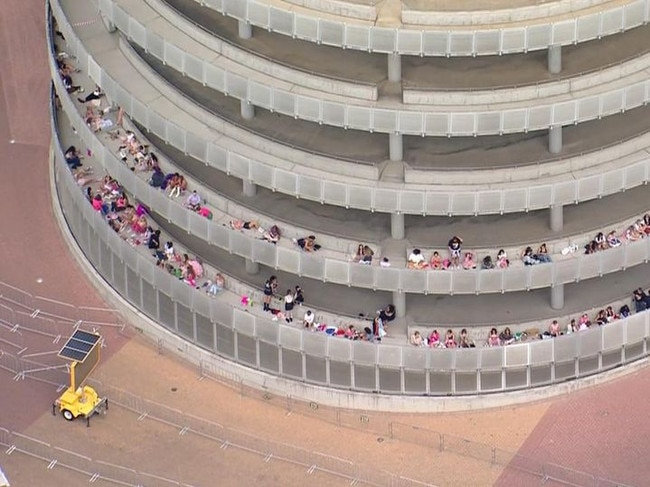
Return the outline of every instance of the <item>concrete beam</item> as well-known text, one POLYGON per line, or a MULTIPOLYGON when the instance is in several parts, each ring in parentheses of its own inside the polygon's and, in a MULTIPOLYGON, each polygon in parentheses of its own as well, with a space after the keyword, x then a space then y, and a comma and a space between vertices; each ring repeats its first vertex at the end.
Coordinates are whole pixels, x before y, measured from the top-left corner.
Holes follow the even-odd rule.
POLYGON ((258 263, 248 259, 245 259, 245 270, 247 274, 252 274, 250 275, 258 274, 259 272, 259 265, 258 263))
POLYGON ((402 78, 401 54, 388 54, 387 57, 388 77, 388 81, 393 82, 401 82, 402 78))
POLYGON ((391 237, 396 240, 401 240, 405 238, 404 214, 398 213, 391 213, 391 237))
POLYGON ((252 25, 249 23, 245 21, 239 20, 238 23, 238 34, 241 39, 250 39, 252 36, 252 25))
POLYGON ((404 318, 406 315, 406 293, 401 292, 397 291, 392 291, 392 303, 395 307, 396 313, 396 318, 404 318))
POLYGON ((562 47, 559 45, 553 45, 548 47, 548 54, 547 63, 548 71, 552 74, 557 74, 561 72, 562 68, 562 47))
POLYGON ((559 204, 557 205, 553 205, 549 208, 550 216, 550 227, 553 232, 558 232, 562 231, 563 227, 563 205, 559 204))
POLYGON ((556 125, 558 126, 552 126, 549 130, 549 152, 553 154, 557 154, 561 152, 563 143, 562 136, 562 126, 556 125))
POLYGON ((555 310, 561 310, 564 306, 564 284, 557 284, 550 288, 551 296, 551 308, 555 310))
POLYGON ((391 133, 389 136, 389 159, 392 161, 399 161, 403 160, 403 136, 400 134, 395 134, 391 133))
POLYGON ((254 117, 255 113, 255 109, 254 105, 245 100, 241 100, 240 103, 240 107, 241 117, 245 120, 250 120, 254 117))
POLYGON ((248 197, 252 197, 256 196, 256 188, 257 188, 256 184, 251 181, 245 179, 241 181, 243 185, 242 190, 244 196, 248 197))

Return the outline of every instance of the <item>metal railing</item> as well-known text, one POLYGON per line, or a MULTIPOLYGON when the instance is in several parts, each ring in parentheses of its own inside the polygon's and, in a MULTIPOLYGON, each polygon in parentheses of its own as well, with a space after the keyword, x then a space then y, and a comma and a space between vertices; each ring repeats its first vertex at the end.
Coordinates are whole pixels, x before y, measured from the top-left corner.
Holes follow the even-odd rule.
POLYGON ((324 257, 303 252, 295 246, 287 247, 271 245, 253 235, 243 233, 224 226, 222 221, 209 220, 186 208, 178 201, 168 198, 157 188, 151 186, 127 167, 85 123, 71 98, 56 75, 56 66, 51 58, 53 79, 63 109, 77 128, 77 132, 104 170, 116 178, 125 189, 154 212, 188 233, 209 242, 213 245, 230 253, 275 269, 279 269, 321 281, 370 289, 426 294, 469 294, 496 293, 545 288, 553 286, 597 277, 647 262, 650 258, 650 239, 628 242, 619 247, 588 255, 580 253, 566 259, 558 259, 549 264, 534 266, 514 266, 499 270, 458 270, 454 271, 418 270, 403 268, 385 268, 378 266, 362 266, 336 255, 324 257))
POLYGON ((647 356, 650 333, 650 313, 643 313, 577 334, 497 348, 431 350, 357 342, 311 333, 262 318, 196 291, 156 266, 151 258, 138 253, 106 225, 102 217, 91 207, 74 181, 65 163, 61 147, 54 146, 53 154, 59 200, 72 233, 89 260, 112 287, 133 305, 174 333, 208 351, 255 369, 310 384, 323 385, 347 390, 409 395, 449 395, 482 394, 535 387, 593 375, 647 356))
MULTIPOLYGON (((378 435, 426 448, 439 464, 450 461, 449 454, 476 461, 479 468, 503 468, 502 472, 523 474, 524 480, 544 483, 550 480, 562 485, 593 487, 626 487, 623 483, 603 478, 575 469, 458 436, 376 416, 371 412, 329 408, 318 403, 297 401, 290 396, 279 398, 248 386, 242 378, 232 374, 222 375, 200 367, 200 376, 232 388, 243 397, 255 399, 269 407, 281 408, 288 413, 298 414, 341 427, 378 435)), ((101 381, 91 380, 93 386, 111 400, 111 404, 134 414, 138 421, 154 421, 174 429, 180 438, 186 436, 217 443, 221 449, 230 448, 260 456, 267 462, 278 461, 304 468, 307 474, 318 472, 348 480, 353 484, 403 486, 417 486, 429 484, 393 473, 367 467, 344 459, 256 436, 156 402, 101 381)), ((130 466, 111 464, 56 447, 46 441, 15 433, 0 427, 0 444, 7 447, 6 454, 23 453, 61 467, 72 469, 91 478, 142 486, 150 485, 152 475, 137 471, 130 466)), ((33 370, 46 370, 37 363, 4 354, 0 356, 0 368, 11 372, 24 379, 36 380, 58 386, 67 377, 64 371, 47 370, 47 374, 29 372, 33 370)), ((159 352, 174 351, 176 346, 172 343, 159 343, 159 352)), ((184 485, 181 480, 158 477, 174 485, 184 485)))
POLYGON ((644 151, 630 156, 616 168, 600 174, 586 176, 571 172, 571 179, 554 183, 529 182, 530 186, 508 187, 501 189, 478 188, 474 191, 433 190, 428 185, 406 184, 402 189, 362 179, 347 172, 345 168, 337 166, 330 169, 350 176, 347 182, 335 181, 325 171, 318 175, 302 173, 299 164, 290 170, 275 166, 260 154, 257 160, 230 148, 228 137, 221 138, 218 146, 204 135, 205 126, 186 127, 176 124, 165 115, 132 95, 103 69, 85 49, 56 0, 52 0, 51 7, 60 29, 64 32, 71 54, 76 56, 80 67, 104 90, 108 97, 120 105, 133 120, 182 151, 222 172, 283 193, 322 203, 373 211, 426 215, 473 215, 517 212, 548 208, 554 205, 572 204, 597 198, 642 185, 650 179, 650 159, 644 151))
POLYGON ((617 85, 602 93, 582 95, 574 89, 570 98, 552 104, 540 98, 534 106, 524 102, 521 107, 502 109, 497 102, 492 110, 486 109, 477 111, 428 109, 410 109, 406 106, 395 109, 383 106, 374 107, 359 104, 354 99, 347 103, 325 100, 305 94, 296 94, 292 90, 266 84, 267 80, 251 78, 251 72, 231 70, 209 59, 187 53, 180 45, 156 32, 154 28, 141 23, 113 0, 101 0, 100 5, 104 16, 109 20, 128 38, 166 65, 203 85, 258 107, 299 119, 337 127, 382 133, 424 136, 469 136, 503 134, 540 130, 598 119, 642 106, 650 100, 650 80, 622 79, 617 85))
POLYGON ((395 28, 368 25, 344 18, 318 18, 300 11, 293 11, 262 0, 200 0, 201 4, 240 21, 277 33, 320 44, 381 53, 396 53, 423 56, 449 56, 498 55, 546 49, 551 45, 568 45, 606 37, 639 26, 648 21, 649 11, 647 0, 628 2, 622 5, 613 5, 570 18, 556 19, 552 17, 545 23, 529 25, 522 24, 487 26, 477 29, 455 28, 451 26, 423 28, 419 26, 395 28))

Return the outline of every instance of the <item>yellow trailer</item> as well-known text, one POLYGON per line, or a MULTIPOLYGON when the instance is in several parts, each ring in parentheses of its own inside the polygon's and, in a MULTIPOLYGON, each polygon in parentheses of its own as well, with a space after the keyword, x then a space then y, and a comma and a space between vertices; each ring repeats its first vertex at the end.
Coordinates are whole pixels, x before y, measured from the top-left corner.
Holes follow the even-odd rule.
POLYGON ((105 413, 108 409, 108 399, 100 397, 93 387, 83 384, 100 361, 101 338, 99 334, 77 329, 68 340, 59 353, 59 357, 70 360, 70 384, 63 393, 55 402, 52 407, 53 415, 58 407, 63 417, 69 421, 81 416, 85 418, 89 427, 90 417, 97 413, 105 413))

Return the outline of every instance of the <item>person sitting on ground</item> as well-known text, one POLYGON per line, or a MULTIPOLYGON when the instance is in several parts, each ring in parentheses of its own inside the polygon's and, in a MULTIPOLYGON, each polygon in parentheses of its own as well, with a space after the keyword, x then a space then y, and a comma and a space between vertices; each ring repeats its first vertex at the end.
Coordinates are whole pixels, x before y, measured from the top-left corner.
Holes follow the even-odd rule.
POLYGON ((595 321, 597 325, 602 326, 608 323, 608 322, 605 310, 603 309, 602 309, 598 311, 595 321))
POLYGON ((585 254, 587 255, 594 254, 597 250, 597 243, 593 240, 591 241, 585 245, 585 254))
POLYGON ((472 252, 466 252, 463 261, 462 265, 463 269, 468 270, 474 269, 476 268, 476 264, 474 261, 474 257, 472 252))
POLYGON ((212 296, 214 296, 221 292, 225 287, 225 279, 222 274, 217 272, 214 276, 212 280, 208 280, 204 286, 207 286, 206 293, 212 296))
POLYGON ((507 345, 511 344, 514 340, 510 327, 506 327, 499 335, 499 339, 501 344, 503 345, 507 345))
POLYGON ((434 251, 430 260, 430 267, 435 270, 442 270, 443 268, 443 261, 438 251, 434 251))
POLYGON ((228 223, 230 227, 235 230, 254 230, 259 228, 259 224, 255 221, 232 220, 228 223))
POLYGON ((469 336, 467 329, 464 328, 461 330, 458 347, 463 348, 474 348, 475 346, 474 342, 473 341, 469 336))
POLYGON ((448 243, 448 247, 450 254, 451 267, 455 268, 460 268, 460 260, 463 240, 457 236, 453 236, 448 243))
POLYGON ((344 337, 350 340, 355 340, 359 339, 358 333, 354 326, 355 325, 349 325, 347 329, 346 328, 344 337))
POLYGON ((158 167, 154 167, 153 172, 149 180, 149 183, 152 187, 161 188, 164 182, 165 178, 165 176, 162 170, 158 167))
POLYGON ((268 242, 275 244, 280 240, 281 235, 281 231, 277 225, 272 225, 267 231, 263 232, 262 239, 268 242))
POLYGON ((316 238, 313 234, 303 238, 294 239, 294 243, 300 247, 303 251, 308 252, 314 252, 320 249, 322 247, 318 244, 316 244, 316 238))
POLYGON ((456 348, 457 344, 454 333, 451 329, 448 329, 445 336, 444 347, 447 348, 456 348))
POLYGON ((625 318, 629 317, 631 313, 628 305, 626 304, 620 307, 618 315, 621 317, 619 318, 625 318))
POLYGON ((82 166, 81 160, 83 157, 79 152, 73 144, 65 151, 64 156, 68 165, 71 170, 74 170, 82 166))
POLYGON ((172 197, 180 197, 183 192, 187 189, 187 182, 183 175, 179 175, 176 179, 171 181, 171 190, 169 196, 172 197))
POLYGON ((294 289, 294 301, 297 305, 302 306, 305 300, 302 288, 300 286, 296 285, 294 289))
POLYGON ((371 265, 374 254, 374 252, 368 245, 364 245, 363 247, 362 258, 360 262, 360 263, 368 265, 371 265))
POLYGON ((594 239, 594 241, 596 245, 597 250, 606 250, 608 247, 606 238, 603 232, 598 232, 594 239))
POLYGON ((65 74, 61 73, 61 79, 66 90, 70 94, 77 93, 84 93, 84 88, 78 85, 74 85, 72 78, 69 74, 65 74))
POLYGON ((389 257, 383 257, 380 263, 380 267, 385 268, 387 268, 391 266, 391 264, 388 258, 389 257))
POLYGON ((197 190, 193 190, 188 196, 185 202, 185 206, 189 209, 193 211, 197 211, 201 206, 201 198, 196 191, 197 190))
POLYGON ((487 346, 492 347, 498 346, 502 344, 501 343, 498 334, 497 329, 493 327, 492 329, 491 327, 490 333, 487 340, 487 346))
POLYGON ((497 255, 497 267, 500 269, 504 269, 508 267, 510 263, 506 253, 504 249, 500 249, 497 255))
POLYGON ((385 326, 396 318, 396 310, 394 304, 388 304, 384 309, 379 310, 378 315, 381 319, 385 326))
POLYGON ((131 227, 133 231, 137 234, 141 234, 145 233, 145 232, 148 227, 148 223, 146 218, 143 214, 137 217, 137 219, 132 223, 131 227))
POLYGON ((640 312, 645 311, 648 307, 648 299, 645 293, 642 288, 638 288, 633 291, 633 300, 635 307, 635 312, 640 312))
POLYGON ((486 270, 494 269, 496 267, 495 266, 490 255, 484 257, 481 265, 481 269, 486 270))
POLYGON ((105 97, 103 92, 102 92, 100 87, 96 87, 95 89, 84 98, 78 98, 79 103, 87 103, 92 102, 91 105, 98 107, 100 106, 101 98, 105 97))
POLYGON ((588 317, 587 313, 583 313, 580 318, 579 320, 578 327, 579 331, 583 331, 587 329, 591 326, 591 322, 588 317))
POLYGON ((572 318, 567 326, 566 334, 570 334, 575 333, 578 331, 578 327, 575 319, 573 318, 572 318))
POLYGON ((315 317, 314 313, 310 310, 308 310, 305 314, 303 318, 303 324, 304 328, 311 329, 309 330, 313 329, 315 317))
POLYGON ((363 256, 364 245, 360 242, 357 247, 355 255, 353 257, 353 261, 359 263, 361 263, 363 256))
POLYGON ((108 214, 109 209, 108 205, 104 202, 102 197, 100 194, 96 194, 93 199, 92 201, 92 205, 95 210, 100 212, 104 215, 108 214))
POLYGON ((416 330, 411 336, 410 339, 410 344, 417 347, 421 347, 424 346, 424 341, 419 331, 416 330))
POLYGON ((643 218, 644 228, 644 232, 646 236, 650 235, 650 213, 646 213, 643 218))
POLYGON ((147 245, 150 250, 158 250, 160 247, 160 237, 161 233, 160 229, 157 229, 151 233, 148 240, 147 245))
POLYGON ((428 338, 428 343, 429 347, 434 348, 440 347, 440 337, 439 332, 435 328, 431 333, 428 338))
POLYGON ((540 246, 536 255, 536 258, 542 263, 549 263, 551 262, 551 258, 548 251, 546 243, 542 243, 540 246))
POLYGON ((636 225, 632 223, 625 231, 624 236, 626 240, 631 241, 636 241, 640 239, 645 236, 645 234, 641 234, 637 229, 636 225))
POLYGON ((412 269, 416 269, 418 270, 427 268, 428 266, 422 253, 420 249, 416 248, 411 253, 408 258, 407 268, 412 269))
POLYGON ((524 251, 522 255, 522 260, 524 263, 524 265, 535 265, 540 263, 540 262, 533 253, 532 247, 528 246, 524 251))
POLYGON ((549 326, 548 335, 552 337, 556 337, 560 336, 561 332, 560 330, 560 326, 557 320, 553 320, 549 326))
POLYGON ((608 233, 607 238, 606 237, 608 247, 613 248, 617 247, 621 245, 621 241, 620 240, 617 236, 615 231, 613 229, 612 231, 608 233))
POLYGON ((619 318, 613 310, 612 306, 611 305, 606 307, 605 314, 607 321, 607 322, 611 322, 619 318))

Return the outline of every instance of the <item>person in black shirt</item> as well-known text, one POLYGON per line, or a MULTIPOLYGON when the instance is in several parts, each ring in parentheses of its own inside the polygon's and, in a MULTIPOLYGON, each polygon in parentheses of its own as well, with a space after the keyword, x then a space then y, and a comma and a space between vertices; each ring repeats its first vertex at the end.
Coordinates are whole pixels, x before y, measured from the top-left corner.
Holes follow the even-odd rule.
POLYGON ((263 304, 263 311, 270 311, 270 305, 271 299, 275 292, 278 286, 278 281, 276 276, 273 275, 265 282, 263 291, 264 295, 263 304))

